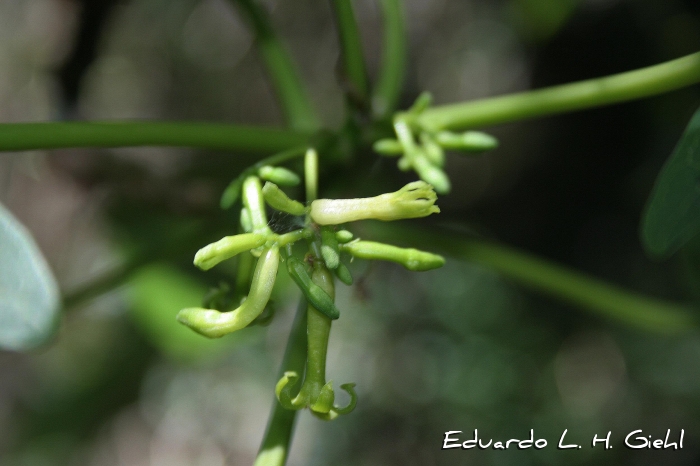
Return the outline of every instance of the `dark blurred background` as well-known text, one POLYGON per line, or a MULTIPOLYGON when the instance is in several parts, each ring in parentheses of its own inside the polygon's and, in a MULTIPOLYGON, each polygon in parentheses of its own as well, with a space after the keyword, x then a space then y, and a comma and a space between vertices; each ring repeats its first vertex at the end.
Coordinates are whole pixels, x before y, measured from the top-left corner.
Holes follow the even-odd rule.
MULTIPOLYGON (((196 150, 151 148, 110 150, 68 150, 0 155, 0 199, 33 233, 67 296, 82 303, 67 310, 55 341, 27 355, 0 351, 0 465, 215 466, 252 464, 263 433, 297 295, 281 276, 276 292, 277 314, 270 327, 247 329, 213 343, 178 325, 173 318, 180 308, 199 304, 208 288, 232 277, 230 265, 202 274, 190 264, 196 249, 235 230, 237 215, 217 209, 223 187, 255 158, 249 155, 212 153, 196 150), (104 276, 110 291, 88 302, 75 291, 104 276)), ((482 267, 450 259, 443 269, 415 275, 391 264, 351 264, 358 284, 338 290, 343 317, 333 326, 328 374, 337 384, 355 381, 360 399, 356 412, 327 424, 301 413, 289 465, 616 464, 697 464, 700 457, 700 334, 664 337, 636 330, 530 292, 482 267), (460 429, 465 440, 475 428, 483 439, 527 438, 530 429, 550 444, 543 450, 441 451, 444 431, 460 429), (637 429, 656 438, 686 430, 683 451, 633 451, 623 447, 624 434, 637 429), (589 448, 592 435, 604 436, 611 430, 613 449, 589 448), (581 450, 558 450, 554 447, 564 429, 581 450)), ((438 200, 443 213, 420 224, 471 230, 635 291, 674 301, 696 300, 700 283, 689 265, 699 246, 691 246, 667 262, 652 262, 642 251, 638 237, 640 215, 657 174, 700 100, 696 86, 642 101, 490 128, 502 143, 496 151, 476 158, 447 158, 454 191, 438 200)), ((282 117, 245 21, 226 0, 14 0, 0 2, 0 122, 142 118, 282 125, 282 117)), ((644 67, 700 50, 700 4, 694 0, 406 0, 410 55, 402 107, 407 107, 423 89, 433 92, 437 105, 557 84, 644 67)), ((338 45, 328 3, 320 0, 264 1, 296 62, 327 128, 336 129, 344 123, 344 99, 337 78, 338 45)), ((397 170, 394 162, 365 156, 323 169, 321 195, 349 197, 395 190, 413 177, 397 170)), ((381 17, 375 0, 354 1, 372 76, 380 64, 381 17)))

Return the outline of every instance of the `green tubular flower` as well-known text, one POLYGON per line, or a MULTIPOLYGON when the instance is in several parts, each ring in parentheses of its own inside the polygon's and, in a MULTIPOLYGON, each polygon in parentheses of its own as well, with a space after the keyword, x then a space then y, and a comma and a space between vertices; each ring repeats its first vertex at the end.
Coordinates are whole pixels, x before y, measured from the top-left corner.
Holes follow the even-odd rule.
POLYGON ((305 215, 306 209, 304 205, 297 201, 291 199, 275 184, 269 181, 267 181, 262 189, 263 196, 266 202, 273 208, 280 211, 289 213, 293 215, 300 216, 305 215))
POLYGON ((313 221, 321 225, 339 224, 364 219, 375 219, 387 221, 410 218, 424 217, 434 213, 439 213, 440 209, 434 205, 437 196, 431 185, 423 181, 417 181, 408 184, 398 191, 370 198, 329 200, 323 199, 316 200, 311 203, 310 215, 313 221))
POLYGON ((265 208, 262 191, 259 178, 251 176, 246 178, 243 184, 243 202, 246 209, 248 210, 254 233, 269 235, 271 231, 267 224, 267 217, 265 212, 265 208))
POLYGON ((443 194, 448 193, 451 189, 451 184, 445 172, 440 168, 431 163, 425 155, 421 152, 412 159, 413 167, 421 179, 431 184, 438 193, 443 194))
POLYGON ((435 165, 437 167, 443 167, 445 162, 445 155, 443 149, 428 132, 422 132, 420 135, 420 139, 424 154, 431 164, 435 165))
POLYGON ((422 113, 431 105, 433 98, 431 93, 427 91, 423 91, 416 99, 412 105, 406 112, 414 116, 418 116, 422 113))
MULTIPOLYGON (((404 156, 399 159, 398 166, 403 172, 413 168, 421 179, 429 183, 441 194, 445 194, 449 192, 451 188, 449 179, 439 165, 430 160, 432 155, 436 162, 440 162, 441 158, 440 154, 435 153, 436 147, 431 147, 426 150, 426 147, 417 145, 411 128, 407 121, 399 118, 394 121, 394 129, 397 136, 398 140, 404 149, 404 156), (428 155, 427 150, 433 151, 428 155)), ((436 150, 441 150, 439 146, 436 150)))
POLYGON ((299 176, 295 173, 285 168, 266 165, 258 169, 258 175, 261 179, 272 182, 278 185, 287 186, 297 186, 301 181, 299 176))
POLYGON ((223 313, 213 309, 195 308, 182 309, 177 316, 177 320, 197 332, 209 338, 217 338, 245 327, 261 314, 269 300, 273 289, 277 273, 280 255, 278 246, 274 245, 270 248, 265 248, 256 266, 253 277, 250 292, 246 300, 235 310, 223 313))
POLYGON ((358 258, 374 260, 384 260, 399 263, 409 270, 416 271, 426 271, 444 266, 445 260, 442 256, 411 248, 402 248, 377 242, 367 241, 356 241, 347 244, 341 245, 341 250, 345 251, 358 258))
POLYGON ((266 240, 266 236, 261 234, 249 233, 225 237, 200 249, 196 254, 194 260, 194 265, 203 270, 208 270, 223 261, 243 252, 262 246, 266 240))
POLYGON ((253 232, 253 226, 251 216, 249 211, 246 207, 242 207, 240 214, 240 223, 243 230, 247 233, 253 232))
POLYGON ((385 138, 377 141, 373 145, 373 150, 379 154, 386 156, 397 156, 403 154, 403 147, 400 142, 394 139, 389 138, 385 138))
POLYGON ((339 280, 345 284, 349 286, 353 284, 353 278, 348 268, 341 262, 340 262, 337 267, 334 271, 339 280))
POLYGON ((455 133, 447 131, 442 131, 435 134, 436 142, 442 147, 446 149, 465 151, 484 151, 496 148, 498 145, 498 140, 494 137, 485 133, 477 131, 467 131, 463 133, 455 133))

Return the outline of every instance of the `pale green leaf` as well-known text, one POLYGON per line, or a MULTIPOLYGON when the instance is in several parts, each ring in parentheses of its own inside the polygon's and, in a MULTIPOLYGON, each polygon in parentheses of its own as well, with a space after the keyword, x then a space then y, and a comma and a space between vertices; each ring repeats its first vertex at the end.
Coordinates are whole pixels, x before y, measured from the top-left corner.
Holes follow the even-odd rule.
POLYGON ((42 254, 28 231, 10 212, 0 205, 0 348, 12 350, 26 350, 37 346, 49 338, 55 329, 60 305, 60 295, 56 281, 42 254))

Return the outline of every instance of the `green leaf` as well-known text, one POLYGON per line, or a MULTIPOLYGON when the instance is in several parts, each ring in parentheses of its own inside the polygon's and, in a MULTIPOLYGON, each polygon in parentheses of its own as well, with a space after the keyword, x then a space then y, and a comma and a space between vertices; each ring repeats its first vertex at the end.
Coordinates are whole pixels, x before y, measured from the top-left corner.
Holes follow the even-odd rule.
POLYGON ((26 350, 37 346, 47 340, 55 331, 60 303, 60 295, 56 281, 50 270, 48 265, 29 232, 10 212, 0 205, 0 348, 11 350, 26 350))
POLYGON ((642 220, 642 243, 648 253, 660 257, 669 257, 700 232, 700 109, 697 109, 674 151, 666 163, 657 179, 642 220))

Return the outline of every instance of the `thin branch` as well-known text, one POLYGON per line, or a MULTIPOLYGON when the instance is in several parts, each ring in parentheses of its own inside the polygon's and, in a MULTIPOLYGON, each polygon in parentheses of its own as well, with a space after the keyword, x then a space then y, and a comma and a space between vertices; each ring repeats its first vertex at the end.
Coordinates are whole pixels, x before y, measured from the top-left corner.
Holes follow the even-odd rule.
POLYGON ((334 13, 341 47, 345 73, 349 81, 349 93, 351 97, 351 101, 356 100, 360 102, 366 102, 368 97, 369 88, 366 69, 358 26, 354 14, 351 0, 330 0, 331 5, 334 13))
MULTIPOLYGON (((254 466, 284 466, 289 453, 297 411, 284 409, 275 397, 269 418, 268 425, 257 457, 254 466)), ((307 302, 301 298, 294 320, 277 380, 281 378, 286 371, 293 371, 299 374, 303 373, 306 359, 307 347, 306 337, 307 325, 307 302)))
POLYGON ((619 74, 531 91, 430 108, 418 117, 417 123, 424 128, 432 130, 455 129, 463 129, 493 125, 519 120, 600 106, 652 96, 678 89, 700 82, 700 52, 660 64, 619 74))
POLYGON ((307 144, 313 134, 307 132, 226 124, 182 122, 120 121, 113 122, 55 122, 33 123, 0 123, 0 151, 20 151, 24 150, 90 147, 125 147, 148 146, 189 147, 225 151, 240 151, 266 153, 282 151, 294 147, 307 144))
POLYGON ((698 329, 698 324, 694 310, 688 306, 661 300, 627 290, 524 252, 488 241, 451 234, 415 230, 386 225, 371 231, 372 237, 388 240, 399 233, 411 238, 411 244, 429 251, 442 252, 462 260, 479 264, 492 269, 525 287, 551 296, 580 308, 633 327, 665 334, 673 334, 698 329))
POLYGON ((320 123, 306 91, 305 87, 289 54, 275 33, 268 14, 264 7, 256 0, 234 0, 248 19, 253 29, 258 47, 286 117, 288 123, 292 128, 302 130, 314 130, 320 128, 320 123))
POLYGON ((403 4, 401 0, 380 0, 384 21, 384 29, 382 59, 382 64, 372 98, 372 103, 375 115, 379 117, 385 117, 396 109, 403 86, 404 80, 407 56, 406 34, 403 13, 403 4))

